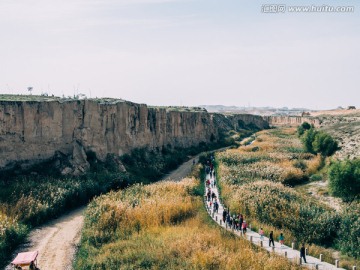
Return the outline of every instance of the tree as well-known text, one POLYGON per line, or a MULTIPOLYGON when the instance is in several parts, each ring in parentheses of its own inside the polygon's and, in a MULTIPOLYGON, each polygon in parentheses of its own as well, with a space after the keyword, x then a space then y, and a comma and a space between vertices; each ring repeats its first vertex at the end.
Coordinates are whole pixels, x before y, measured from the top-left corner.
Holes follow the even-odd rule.
POLYGON ((308 130, 312 127, 308 122, 304 122, 299 126, 298 126, 297 130, 298 136, 302 136, 306 130, 308 130))
POLYGON ((315 134, 314 140, 312 143, 312 148, 315 152, 319 153, 323 156, 330 156, 338 149, 338 145, 336 141, 328 134, 321 131, 320 131, 315 134))
POLYGON ((317 133, 314 128, 310 128, 309 130, 305 131, 305 132, 302 137, 302 141, 306 150, 307 151, 314 154, 316 153, 313 148, 313 142, 317 133))
POLYGON ((360 242, 360 202, 355 202, 350 205, 344 208, 342 214, 341 221, 339 229, 339 235, 342 237, 338 237, 337 242, 337 246, 345 253, 358 259, 360 259, 360 248, 359 250, 360 242))
POLYGON ((339 197, 346 201, 350 201, 353 200, 360 195, 360 159, 356 159, 351 161, 349 160, 339 161, 335 162, 330 166, 328 174, 329 174, 329 188, 332 195, 339 197))

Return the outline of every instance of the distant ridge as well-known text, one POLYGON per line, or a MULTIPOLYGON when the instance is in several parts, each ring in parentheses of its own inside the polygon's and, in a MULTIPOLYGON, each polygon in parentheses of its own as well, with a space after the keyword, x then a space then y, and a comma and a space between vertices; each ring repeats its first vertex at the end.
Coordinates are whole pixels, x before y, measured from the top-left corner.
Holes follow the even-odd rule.
POLYGON ((273 115, 289 115, 300 116, 304 112, 311 112, 314 111, 306 108, 291 108, 289 109, 288 107, 276 108, 268 106, 266 107, 246 107, 218 105, 199 105, 199 107, 205 108, 208 112, 219 113, 229 113, 254 114, 266 116, 273 115))

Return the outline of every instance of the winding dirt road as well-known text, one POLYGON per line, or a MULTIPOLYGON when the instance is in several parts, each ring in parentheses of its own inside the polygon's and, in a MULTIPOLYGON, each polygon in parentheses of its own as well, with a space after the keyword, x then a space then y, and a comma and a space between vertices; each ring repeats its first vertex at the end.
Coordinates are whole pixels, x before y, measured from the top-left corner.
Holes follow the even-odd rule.
MULTIPOLYGON (((27 242, 18 249, 14 255, 19 252, 33 251, 37 250, 39 251, 38 262, 38 267, 42 270, 68 270, 72 269, 72 264, 76 250, 76 248, 80 241, 81 231, 84 219, 84 211, 86 207, 84 206, 68 213, 59 218, 33 230, 30 234, 27 242)), ((193 159, 190 160, 182 164, 175 170, 162 179, 164 180, 169 180, 178 181, 190 174, 193 159)), ((12 269, 10 265, 4 269, 9 270, 12 269)), ((196 160, 198 160, 198 156, 195 156, 196 160)))
MULTIPOLYGON (((80 235, 83 224, 84 217, 83 214, 85 206, 68 213, 59 218, 33 230, 29 235, 27 243, 21 246, 16 252, 39 251, 38 262, 38 267, 42 270, 59 269, 71 269, 73 258, 75 253, 76 247, 80 240, 80 235)), ((11 266, 7 266, 5 270, 12 269, 11 266)))

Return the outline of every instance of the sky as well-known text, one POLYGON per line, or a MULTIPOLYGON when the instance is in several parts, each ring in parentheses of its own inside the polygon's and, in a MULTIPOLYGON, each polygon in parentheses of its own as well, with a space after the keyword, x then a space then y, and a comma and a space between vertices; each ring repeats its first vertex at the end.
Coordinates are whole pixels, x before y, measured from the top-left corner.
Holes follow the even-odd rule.
POLYGON ((183 106, 214 105, 292 107, 304 107, 312 109, 330 109, 342 106, 354 105, 360 108, 360 1, 313 1, 235 0, 0 0, 0 94, 27 94, 27 87, 33 87, 33 94, 49 93, 58 96, 72 96, 83 93, 88 97, 112 97, 152 105, 179 105, 183 106), (354 6, 354 12, 289 12, 292 6, 312 6, 354 6), (285 12, 263 12, 270 4, 277 5, 286 3, 285 12))

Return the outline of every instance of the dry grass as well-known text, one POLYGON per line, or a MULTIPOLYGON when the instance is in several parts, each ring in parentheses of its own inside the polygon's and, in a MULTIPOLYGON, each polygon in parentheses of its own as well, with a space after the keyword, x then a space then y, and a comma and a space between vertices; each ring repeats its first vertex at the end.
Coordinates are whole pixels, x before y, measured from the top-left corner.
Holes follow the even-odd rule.
MULTIPOLYGON (((261 131, 256 134, 256 140, 250 145, 242 146, 237 149, 227 150, 216 155, 218 183, 220 184, 221 196, 225 203, 234 214, 242 213, 254 229, 263 228, 266 234, 273 230, 276 236, 283 232, 285 236, 285 242, 289 245, 293 241, 299 244, 300 242, 313 243, 309 249, 310 254, 316 256, 323 253, 327 262, 334 263, 335 258, 333 250, 322 247, 317 245, 337 246, 339 227, 342 222, 342 217, 332 209, 306 194, 301 194, 285 184, 300 184, 306 182, 311 175, 314 179, 320 177, 319 170, 324 164, 321 156, 305 153, 302 149, 302 145, 297 136, 295 128, 284 128, 279 129, 261 131)), ((356 260, 342 256, 341 263, 342 267, 358 264, 356 260)))
POLYGON ((203 207, 200 196, 193 196, 193 190, 199 183, 193 179, 187 179, 177 183, 166 182, 145 186, 138 186, 132 187, 127 190, 103 196, 95 200, 90 206, 86 214, 85 229, 83 233, 82 242, 74 269, 255 269, 301 269, 297 266, 292 265, 284 258, 271 255, 253 246, 247 241, 240 239, 216 226, 209 218, 203 207), (105 236, 106 231, 109 235, 105 236))

